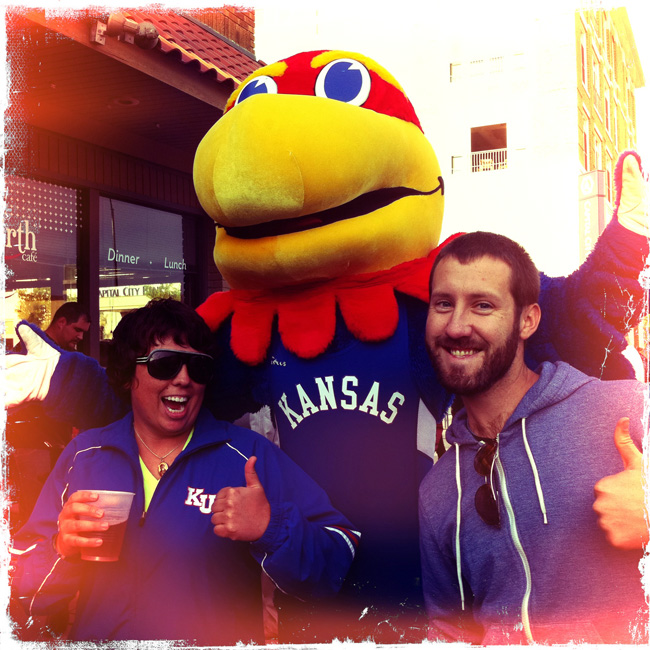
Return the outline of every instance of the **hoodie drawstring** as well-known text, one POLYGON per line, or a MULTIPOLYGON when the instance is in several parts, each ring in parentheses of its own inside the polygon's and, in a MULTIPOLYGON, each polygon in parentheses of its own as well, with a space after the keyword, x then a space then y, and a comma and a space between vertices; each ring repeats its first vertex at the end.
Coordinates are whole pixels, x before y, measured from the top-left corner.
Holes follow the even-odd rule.
POLYGON ((457 442, 455 445, 456 455, 456 481, 458 496, 457 503, 456 526, 456 537, 455 541, 457 578, 460 590, 461 604, 461 609, 465 611, 465 604, 464 591, 462 579, 461 564, 460 532, 461 518, 461 507, 462 493, 460 467, 460 462, 459 457, 460 449, 457 442))
MULTIPOLYGON (((465 611, 465 600, 461 566, 461 548, 460 544, 461 510, 462 492, 460 462, 460 444, 454 443, 455 448, 457 499, 455 547, 457 578, 460 592, 461 602, 461 609, 465 611)), ((525 449, 533 473, 538 501, 543 518, 544 524, 548 524, 547 514, 546 509, 543 492, 535 460, 528 442, 526 432, 526 419, 522 417, 522 435, 525 449)))
POLYGON ((548 524, 547 515, 543 493, 539 476, 535 461, 527 440, 525 423, 527 418, 522 418, 522 432, 524 444, 531 468, 533 472, 538 500, 545 524, 548 524))

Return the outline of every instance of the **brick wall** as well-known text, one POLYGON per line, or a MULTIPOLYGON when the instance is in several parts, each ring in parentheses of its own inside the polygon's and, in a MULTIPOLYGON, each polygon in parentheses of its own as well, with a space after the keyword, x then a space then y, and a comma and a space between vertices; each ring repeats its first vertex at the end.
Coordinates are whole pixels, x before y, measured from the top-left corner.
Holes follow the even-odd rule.
POLYGON ((636 147, 636 119, 634 95, 634 82, 626 55, 624 39, 626 35, 619 32, 615 22, 611 18, 611 12, 598 9, 576 11, 576 46, 578 77, 578 123, 580 131, 580 161, 587 170, 599 167, 608 172, 612 180, 615 163, 622 151, 636 147), (598 165, 594 153, 599 142, 601 147, 603 161, 598 165), (589 134, 586 156, 582 135, 585 124, 589 134), (588 157, 588 165, 583 164, 588 157))
POLYGON ((214 9, 185 11, 187 13, 248 51, 255 55, 255 12, 253 8, 249 8, 228 5, 214 9))

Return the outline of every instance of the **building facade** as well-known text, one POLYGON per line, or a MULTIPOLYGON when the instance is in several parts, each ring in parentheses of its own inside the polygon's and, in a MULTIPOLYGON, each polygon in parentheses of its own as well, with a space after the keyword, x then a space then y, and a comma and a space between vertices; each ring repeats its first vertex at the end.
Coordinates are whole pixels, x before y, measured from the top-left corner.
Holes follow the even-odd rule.
POLYGON ((601 232, 610 216, 615 197, 614 176, 616 162, 621 152, 635 147, 637 142, 635 89, 644 87, 644 77, 636 49, 630 23, 625 9, 616 9, 611 11, 595 10, 576 12, 576 43, 577 47, 579 155, 582 172, 580 183, 580 198, 581 258, 585 257, 593 246, 594 236, 601 232))
POLYGON ((488 228, 516 239, 529 250, 538 266, 550 275, 567 275, 581 263, 612 214, 614 169, 619 153, 636 147, 636 117, 634 91, 646 85, 626 9, 574 11, 571 7, 546 11, 537 5, 512 12, 507 20, 499 21, 484 8, 485 16, 475 16, 469 29, 436 33, 436 56, 444 56, 449 68, 439 71, 438 88, 444 102, 435 106, 435 117, 422 116, 425 130, 436 147, 446 182, 446 200, 443 236, 456 232, 488 228))
POLYGON ((600 170, 606 173, 606 187, 608 202, 613 203, 613 170, 620 152, 636 145, 636 106, 634 90, 645 86, 643 71, 636 50, 631 26, 625 9, 616 9, 611 11, 601 10, 580 11, 575 13, 578 79, 578 126, 580 134, 579 147, 580 162, 584 171, 600 170))
POLYGON ((23 9, 6 11, 8 89, 10 99, 5 121, 5 343, 9 349, 16 343, 14 325, 23 317, 45 328, 57 307, 65 301, 79 301, 90 311, 92 325, 82 350, 100 359, 100 342, 109 339, 122 314, 156 296, 171 296, 194 306, 225 285, 212 260, 215 225, 201 209, 192 186, 193 153, 202 137, 222 114, 228 96, 245 77, 260 66, 254 55, 254 12, 227 8, 193 14, 136 10, 106 13, 93 9, 62 14, 23 9))

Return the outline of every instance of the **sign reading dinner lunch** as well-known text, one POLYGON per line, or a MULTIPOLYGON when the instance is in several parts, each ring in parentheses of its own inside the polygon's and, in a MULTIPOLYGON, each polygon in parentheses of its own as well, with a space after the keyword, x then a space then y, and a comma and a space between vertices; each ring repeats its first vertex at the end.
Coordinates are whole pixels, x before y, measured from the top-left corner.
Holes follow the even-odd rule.
MULTIPOLYGON (((107 250, 107 260, 108 262, 134 266, 141 266, 146 263, 140 255, 134 252, 120 249, 115 249, 110 246, 107 250)), ((186 261, 182 258, 172 259, 164 256, 162 268, 166 270, 187 270, 186 261)), ((160 268, 157 263, 154 267, 154 261, 149 260, 147 264, 153 268, 160 268)))

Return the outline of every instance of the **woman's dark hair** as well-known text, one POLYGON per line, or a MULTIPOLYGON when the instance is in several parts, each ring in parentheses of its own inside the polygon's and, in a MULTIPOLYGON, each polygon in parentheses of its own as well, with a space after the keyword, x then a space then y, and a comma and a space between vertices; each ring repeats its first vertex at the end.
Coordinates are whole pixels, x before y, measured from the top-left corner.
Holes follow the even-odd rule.
POLYGON ((189 346, 197 351, 212 354, 212 335, 204 320, 190 307, 176 300, 164 298, 151 300, 148 304, 123 316, 113 333, 113 338, 109 349, 106 370, 109 383, 120 397, 130 403, 130 391, 128 387, 135 374, 136 358, 147 355, 151 347, 170 336, 176 344, 189 346))
POLYGON ((434 273, 439 263, 446 257, 452 257, 456 259, 462 264, 467 264, 483 257, 491 257, 505 262, 511 269, 510 291, 514 299, 518 315, 527 306, 538 302, 540 287, 539 273, 526 250, 516 242, 502 235, 488 232, 478 231, 459 236, 441 249, 434 262, 430 276, 429 289, 431 290, 434 273))

